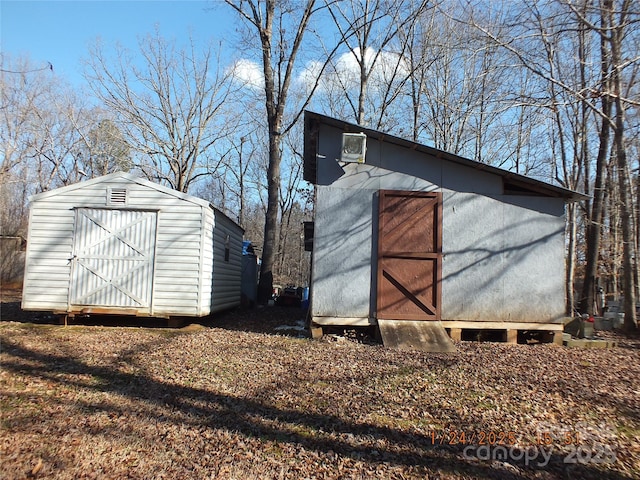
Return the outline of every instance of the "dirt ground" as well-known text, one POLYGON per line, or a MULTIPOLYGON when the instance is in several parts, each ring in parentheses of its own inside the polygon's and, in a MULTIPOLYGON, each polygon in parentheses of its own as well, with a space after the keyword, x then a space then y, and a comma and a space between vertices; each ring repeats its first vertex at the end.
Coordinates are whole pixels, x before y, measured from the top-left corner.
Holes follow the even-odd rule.
POLYGON ((37 478, 68 479, 82 478, 361 479, 493 478, 514 479, 640 479, 640 340, 613 334, 620 346, 605 350, 580 350, 551 345, 510 345, 497 343, 457 342, 454 355, 396 351, 381 346, 366 334, 350 332, 326 336, 319 340, 302 339, 297 328, 304 316, 299 309, 278 307, 231 311, 177 329, 149 324, 147 319, 123 324, 84 319, 63 328, 52 315, 21 312, 18 291, 5 291, 0 306, 0 412, 0 477, 10 479, 37 478))

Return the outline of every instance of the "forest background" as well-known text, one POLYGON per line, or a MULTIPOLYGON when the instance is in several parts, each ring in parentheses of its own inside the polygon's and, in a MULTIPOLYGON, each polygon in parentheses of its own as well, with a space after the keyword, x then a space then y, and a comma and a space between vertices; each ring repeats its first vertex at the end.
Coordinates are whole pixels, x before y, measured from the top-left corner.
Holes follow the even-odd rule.
POLYGON ((270 295, 272 283, 307 285, 310 256, 304 250, 303 221, 312 219, 313 187, 302 180, 302 114, 306 108, 587 194, 589 200, 567 205, 566 256, 567 313, 601 313, 600 292, 609 300, 623 299, 626 329, 637 329, 640 173, 640 53, 640 2, 632 0, 265 0, 213 1, 200 15, 231 14, 236 34, 229 38, 196 38, 187 31, 178 39, 164 37, 158 28, 141 35, 135 49, 97 39, 86 49, 82 82, 71 82, 58 74, 50 60, 2 52, 0 70, 0 229, 3 235, 26 237, 30 195, 122 169, 208 200, 238 222, 261 255, 261 296, 270 295))

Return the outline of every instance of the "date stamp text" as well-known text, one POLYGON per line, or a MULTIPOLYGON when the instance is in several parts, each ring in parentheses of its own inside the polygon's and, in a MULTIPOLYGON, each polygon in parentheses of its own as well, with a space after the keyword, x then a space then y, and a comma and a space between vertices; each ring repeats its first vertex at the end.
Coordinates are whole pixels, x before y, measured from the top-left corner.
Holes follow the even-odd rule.
POLYGON ((616 437, 615 429, 607 425, 589 425, 583 422, 573 425, 540 424, 533 436, 529 435, 524 438, 512 430, 485 430, 475 431, 453 430, 432 431, 427 434, 432 445, 447 446, 463 446, 463 457, 468 460, 515 462, 544 469, 554 459, 566 464, 611 464, 617 462, 615 449, 616 437))

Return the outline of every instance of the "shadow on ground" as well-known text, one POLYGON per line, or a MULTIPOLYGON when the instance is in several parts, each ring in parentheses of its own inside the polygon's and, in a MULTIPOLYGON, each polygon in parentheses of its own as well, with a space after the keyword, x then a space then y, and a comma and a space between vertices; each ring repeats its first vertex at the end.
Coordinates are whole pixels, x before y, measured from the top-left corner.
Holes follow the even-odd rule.
MULTIPOLYGON (((120 371, 109 366, 90 366, 71 356, 46 354, 7 339, 3 346, 5 358, 3 365, 5 371, 26 375, 54 384, 61 381, 70 386, 70 376, 89 377, 96 380, 91 387, 81 381, 74 387, 96 389, 100 391, 125 396, 150 407, 161 407, 174 413, 163 415, 162 421, 199 428, 206 427, 234 432, 262 441, 286 442, 323 454, 338 452, 343 456, 374 465, 380 462, 409 468, 422 467, 425 471, 453 474, 458 478, 497 478, 509 480, 520 478, 540 478, 541 470, 518 462, 517 473, 506 469, 502 462, 481 462, 465 457, 462 445, 434 445, 430 436, 375 424, 351 421, 336 415, 282 409, 268 403, 162 381, 143 375, 120 371), (386 447, 373 450, 367 446, 355 444, 347 440, 355 436, 382 440, 386 447)), ((625 480, 631 478, 618 472, 604 471, 591 464, 569 466, 563 463, 564 456, 554 454, 543 470, 550 475, 541 478, 571 478, 625 480)), ((115 404, 91 407, 107 409, 109 414, 116 417, 123 412, 118 412, 115 404)))

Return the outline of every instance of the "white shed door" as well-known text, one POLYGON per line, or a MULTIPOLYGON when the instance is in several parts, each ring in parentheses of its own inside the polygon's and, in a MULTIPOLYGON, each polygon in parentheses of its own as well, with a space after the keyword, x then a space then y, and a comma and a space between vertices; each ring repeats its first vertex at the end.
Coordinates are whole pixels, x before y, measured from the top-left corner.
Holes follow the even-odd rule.
POLYGON ((72 276, 69 302, 70 306, 124 307, 148 310, 151 304, 157 213, 148 211, 81 208, 76 210, 74 249, 72 260, 72 276))

